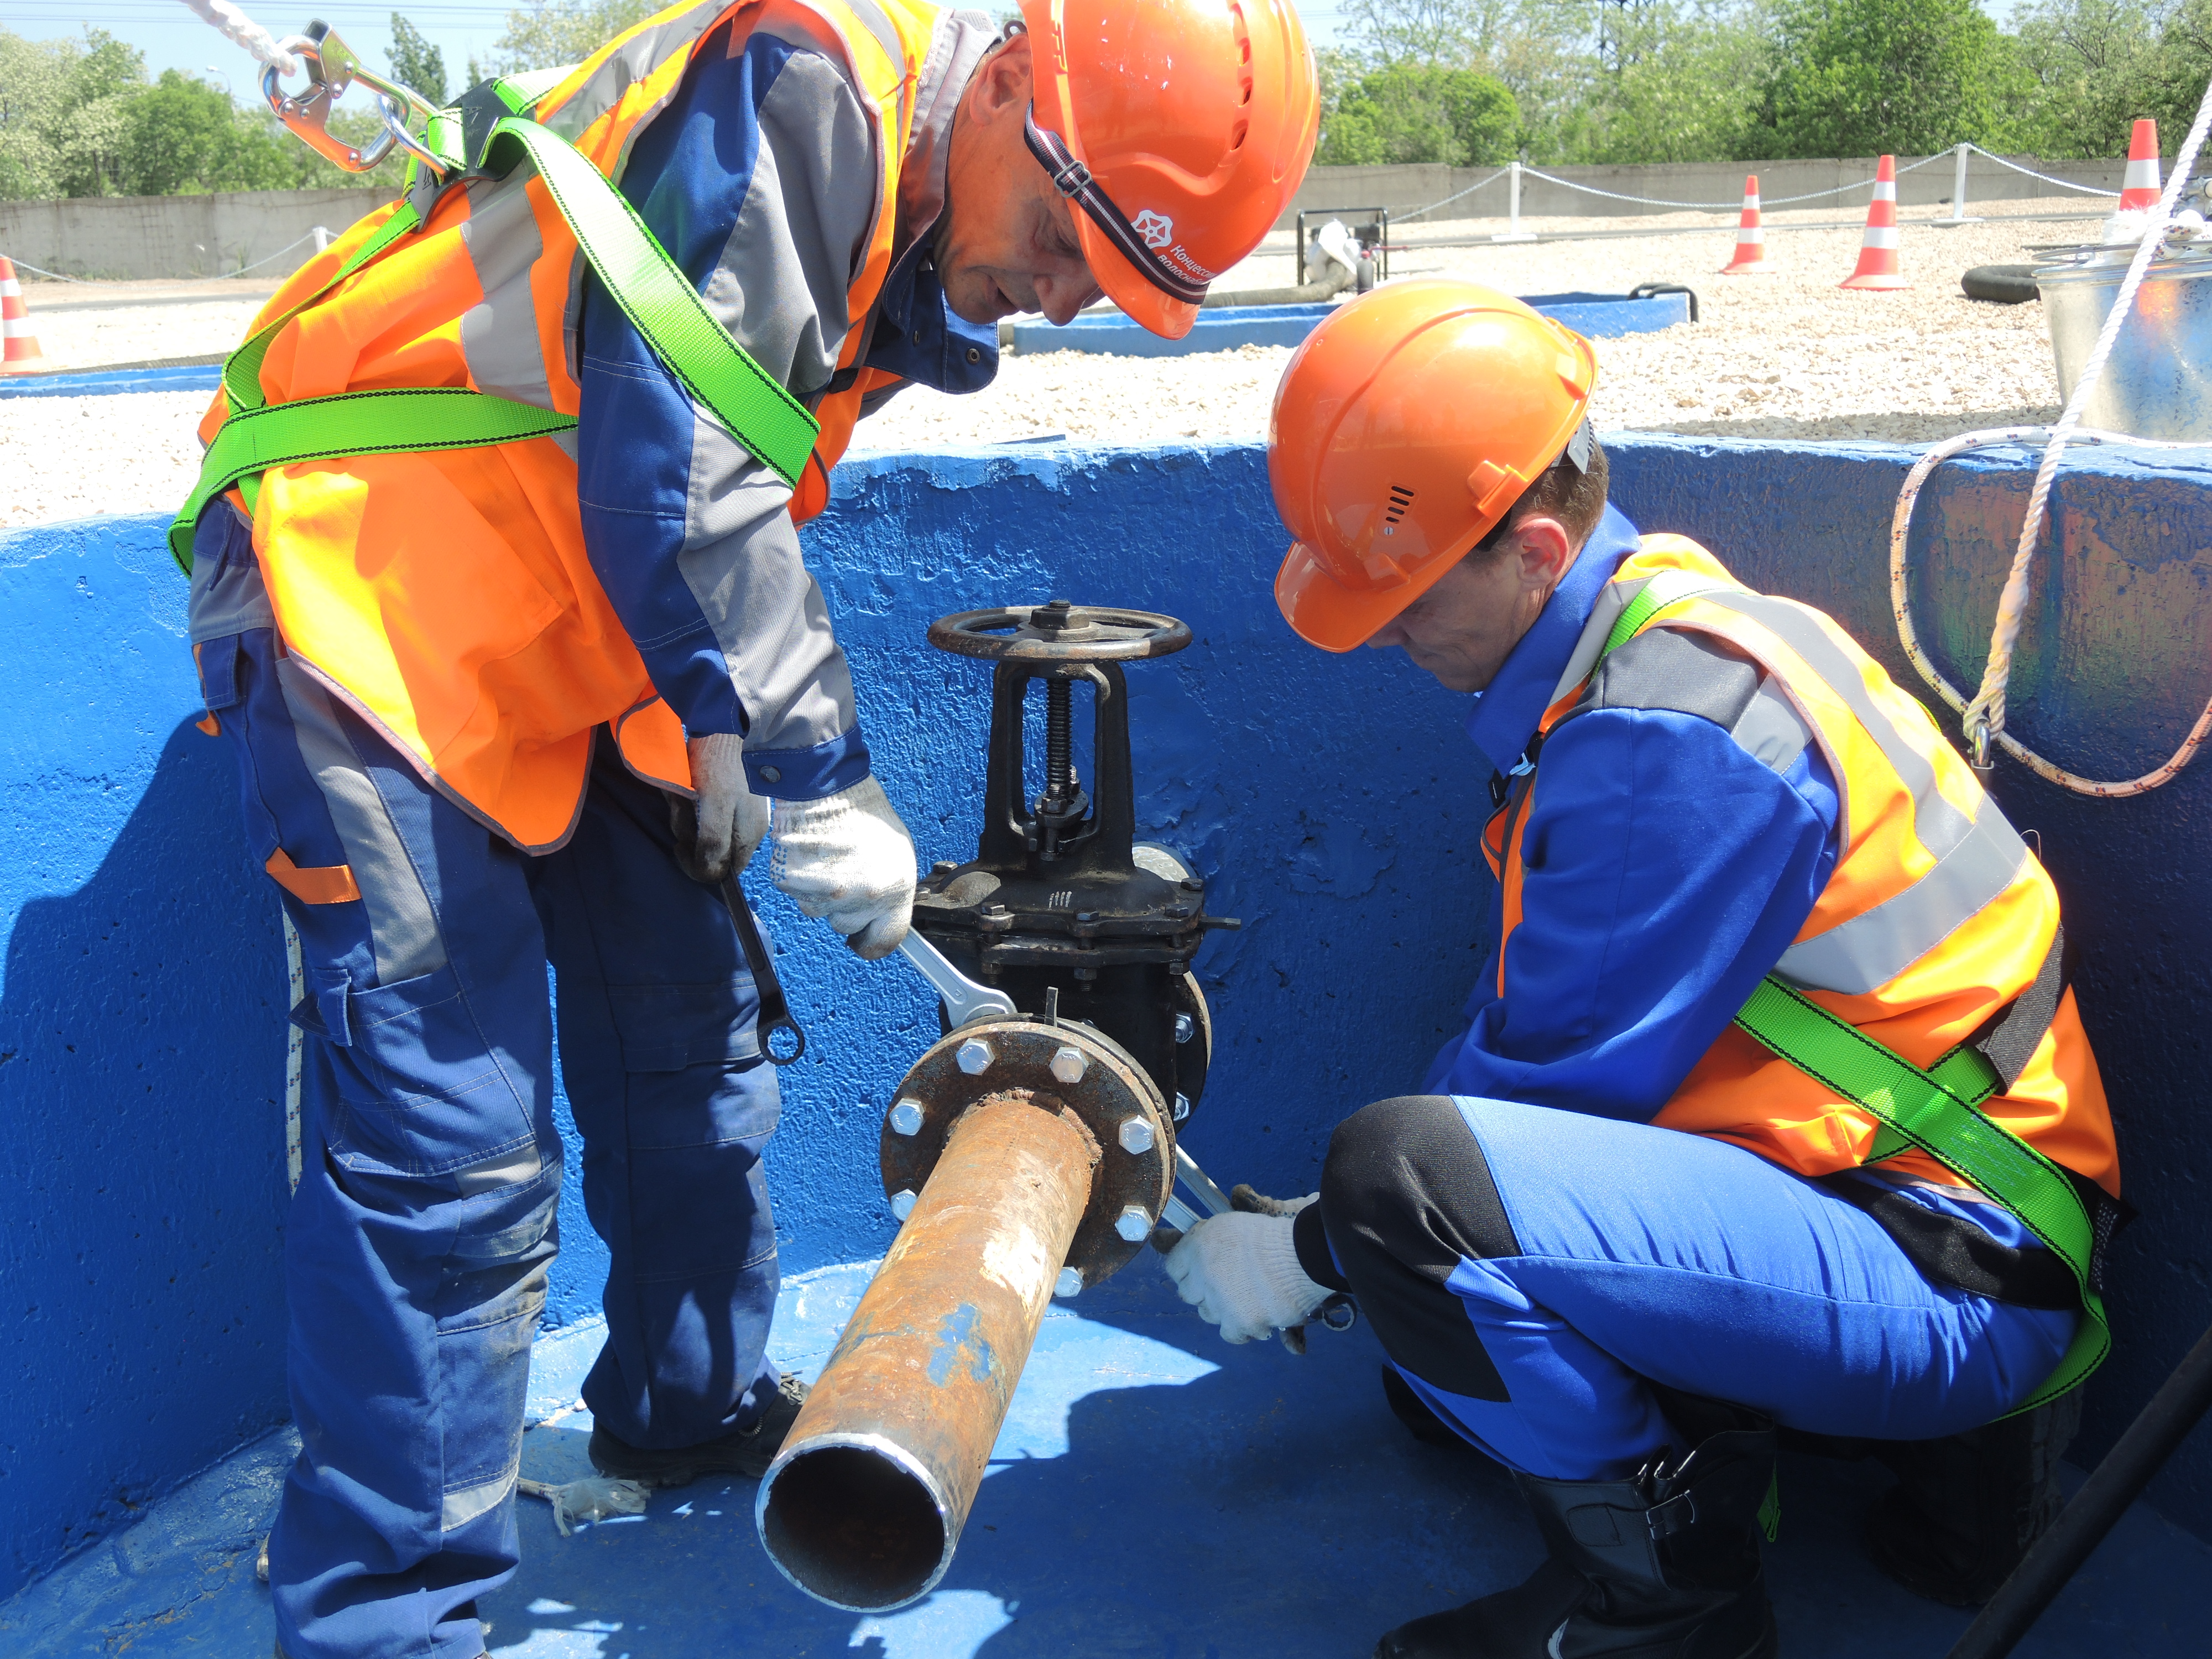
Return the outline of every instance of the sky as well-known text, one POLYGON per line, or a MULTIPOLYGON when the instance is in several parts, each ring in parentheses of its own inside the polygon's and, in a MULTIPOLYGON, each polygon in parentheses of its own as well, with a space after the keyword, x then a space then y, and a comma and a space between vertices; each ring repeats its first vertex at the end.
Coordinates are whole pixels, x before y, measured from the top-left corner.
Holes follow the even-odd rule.
MULTIPOLYGON (((78 34, 87 24, 104 28, 143 50, 151 77, 171 67, 231 88, 234 97, 249 98, 260 68, 252 58, 177 0, 8 0, 0 9, 0 25, 35 40, 78 34)), ((243 11, 281 40, 317 16, 332 26, 368 65, 388 71, 391 15, 397 9, 444 54, 450 93, 460 91, 469 58, 489 59, 510 6, 501 0, 402 0, 400 4, 356 3, 355 0, 236 0, 243 11)), ((1300 11, 1317 44, 1328 44, 1336 34, 1339 4, 1301 5, 1300 11)))

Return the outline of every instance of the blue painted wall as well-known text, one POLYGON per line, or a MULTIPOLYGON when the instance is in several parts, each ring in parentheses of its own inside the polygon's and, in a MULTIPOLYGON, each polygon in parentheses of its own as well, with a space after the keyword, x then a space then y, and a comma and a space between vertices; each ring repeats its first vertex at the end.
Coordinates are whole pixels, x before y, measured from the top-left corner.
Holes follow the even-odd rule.
MULTIPOLYGON (((282 1413, 281 948, 266 884, 239 851, 228 754, 186 725, 195 701, 180 638, 181 596, 152 519, 0 533, 0 642, 22 689, 0 748, 0 1104, 7 1152, 0 1287, 25 1315, 2 1335, 15 1410, 0 1428, 0 1595, 282 1413)), ((1282 1191, 1310 1190, 1330 1123, 1364 1102, 1414 1084, 1467 990, 1488 884, 1475 848, 1486 804, 1455 699, 1389 654, 1322 655, 1294 642, 1267 599, 1281 538, 1255 448, 1158 452, 1022 448, 848 463, 809 547, 854 666, 880 770, 928 860, 972 854, 988 672, 921 643, 927 620, 952 610, 1057 595, 1172 610, 1194 626, 1190 650, 1130 671, 1142 827, 1195 858, 1244 932, 1215 938, 1199 966, 1218 1024, 1216 1070, 1190 1144, 1215 1172, 1282 1191)), ((2122 1118, 2131 1197, 2147 1212, 2114 1265, 2120 1350, 2093 1396, 2092 1452, 2115 1431, 2212 1314, 2197 1015, 2212 981, 2212 884, 2188 863, 2203 847, 2210 764, 2142 803, 2079 805, 2009 768, 1998 787, 2017 822, 2039 830, 2089 957, 2083 994, 2122 1118)), ((2015 685, 2014 724, 2068 758, 2125 774, 2162 759, 2212 689, 2212 499, 2191 469, 2107 456, 2075 462, 2057 494, 2063 552, 2045 584, 2015 685)), ((1830 608, 1898 672, 1886 592, 1887 522, 1908 451, 1636 440, 1613 445, 1617 496, 1642 525, 1698 535, 1749 580, 1830 608)), ((860 964, 771 892, 752 878, 811 1047, 786 1074, 786 1120, 770 1157, 786 1270, 878 1253, 891 1233, 873 1175, 876 1126, 890 1090, 935 1028, 928 994, 900 963, 860 964)), ((1923 632, 1973 672, 2031 468, 2019 456, 1948 469, 1924 500, 1916 547, 1923 632)), ((592 1313, 605 1259, 572 1202, 548 1311, 556 1324, 592 1313)), ((2200 1532, 2212 1516, 2212 1455, 2191 1447, 2153 1495, 2200 1532)))

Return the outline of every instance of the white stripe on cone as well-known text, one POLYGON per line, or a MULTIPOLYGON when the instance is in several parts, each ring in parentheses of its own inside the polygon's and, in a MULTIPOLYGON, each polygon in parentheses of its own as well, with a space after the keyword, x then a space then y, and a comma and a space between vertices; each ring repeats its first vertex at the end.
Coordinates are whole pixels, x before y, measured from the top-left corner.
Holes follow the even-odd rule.
POLYGON ((28 337, 33 337, 33 330, 29 319, 8 319, 0 323, 0 337, 10 338, 28 337))
POLYGON ((2157 161, 2148 160, 2130 160, 2126 165, 2124 178, 2124 190, 2147 189, 2155 191, 2160 188, 2157 161))
POLYGON ((1880 181, 1875 185, 1873 200, 1894 202, 1897 198, 1894 181, 1880 181))
POLYGON ((1894 227, 1870 226, 1865 229, 1863 246, 1866 248, 1894 250, 1899 246, 1898 228, 1894 227))
POLYGON ((0 297, 20 297, 21 291, 20 282, 12 276, 0 280, 0 297))
POLYGON ((1763 225, 1739 229, 1738 246, 1763 246, 1764 238, 1763 225))

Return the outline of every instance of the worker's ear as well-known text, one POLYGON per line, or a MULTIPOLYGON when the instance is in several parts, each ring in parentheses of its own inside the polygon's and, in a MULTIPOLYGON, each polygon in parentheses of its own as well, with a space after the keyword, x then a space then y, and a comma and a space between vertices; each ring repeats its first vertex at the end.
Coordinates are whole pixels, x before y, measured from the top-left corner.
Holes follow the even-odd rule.
POLYGON ((1547 593, 1556 589, 1574 562, 1576 541, 1561 521, 1548 516, 1533 515, 1514 526, 1513 538, 1524 588, 1547 593))
POLYGON ((1026 32, 1017 32, 993 51, 975 70, 968 92, 969 117, 986 125, 1008 116, 1019 122, 1026 112, 1032 98, 1032 62, 1030 45, 1026 32))

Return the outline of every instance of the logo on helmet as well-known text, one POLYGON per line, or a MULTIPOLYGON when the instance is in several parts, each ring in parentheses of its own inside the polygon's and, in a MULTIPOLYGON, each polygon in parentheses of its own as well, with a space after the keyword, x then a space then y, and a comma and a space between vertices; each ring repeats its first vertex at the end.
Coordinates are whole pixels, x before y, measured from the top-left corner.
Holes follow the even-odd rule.
POLYGON ((1150 210, 1144 210, 1138 214, 1133 222, 1133 228, 1143 239, 1148 247, 1157 249, 1166 247, 1173 240, 1173 222, 1170 217, 1150 210))

